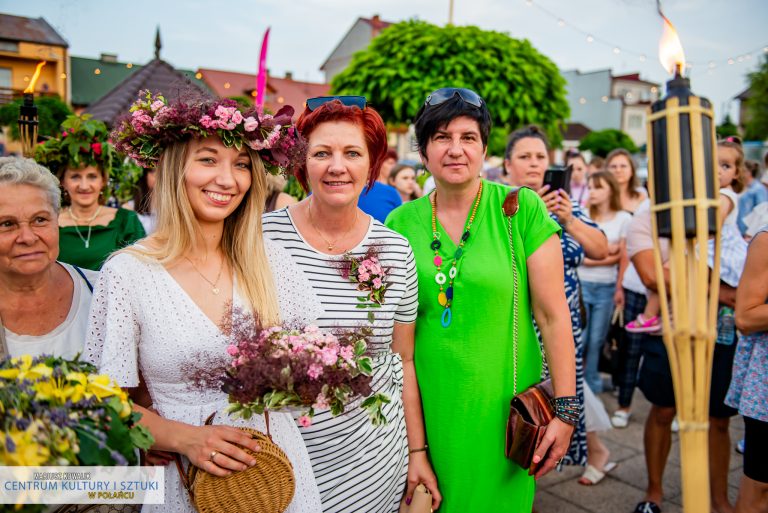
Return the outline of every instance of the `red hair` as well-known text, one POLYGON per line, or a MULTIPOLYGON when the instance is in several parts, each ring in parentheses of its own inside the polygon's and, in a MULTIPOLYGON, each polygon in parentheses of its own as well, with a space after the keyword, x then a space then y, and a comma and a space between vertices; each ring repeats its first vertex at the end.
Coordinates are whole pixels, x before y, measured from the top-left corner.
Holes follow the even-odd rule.
MULTIPOLYGON (((357 107, 343 105, 338 99, 324 104, 312 111, 306 108, 297 121, 296 126, 303 137, 307 140, 316 127, 323 123, 330 122, 350 122, 361 127, 369 154, 370 160, 370 167, 367 185, 369 190, 378 177, 381 165, 386 158, 388 149, 386 127, 381 117, 376 110, 369 106, 361 110, 357 107)), ((306 162, 295 171, 296 178, 305 191, 309 191, 306 162)))

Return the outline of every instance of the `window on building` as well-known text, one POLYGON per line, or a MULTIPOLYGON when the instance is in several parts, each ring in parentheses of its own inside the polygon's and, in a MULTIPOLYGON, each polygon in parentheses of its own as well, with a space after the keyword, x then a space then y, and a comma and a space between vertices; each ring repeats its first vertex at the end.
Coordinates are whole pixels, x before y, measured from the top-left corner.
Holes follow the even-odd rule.
POLYGON ((12 74, 10 68, 6 68, 0 67, 0 88, 6 88, 10 89, 12 82, 12 74))
POLYGON ((18 43, 16 42, 4 40, 0 40, 0 51, 13 52, 18 53, 19 49, 18 43))
POLYGON ((628 129, 639 129, 643 127, 644 123, 644 116, 641 114, 629 114, 627 124, 628 129))

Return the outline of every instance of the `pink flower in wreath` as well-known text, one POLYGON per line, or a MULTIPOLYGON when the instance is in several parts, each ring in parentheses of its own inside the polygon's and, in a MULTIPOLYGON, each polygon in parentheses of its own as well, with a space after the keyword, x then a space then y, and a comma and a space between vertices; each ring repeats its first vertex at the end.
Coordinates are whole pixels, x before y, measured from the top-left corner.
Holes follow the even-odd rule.
POLYGON ((332 346, 328 346, 320 350, 320 359, 324 365, 329 366, 336 364, 338 357, 338 351, 337 347, 332 346))
POLYGON ((339 354, 339 356, 350 363, 353 360, 354 354, 353 348, 350 346, 344 346, 340 349, 339 354))
POLYGON ((310 379, 317 379, 323 372, 323 368, 320 364, 314 363, 309 366, 309 367, 307 371, 307 374, 310 379))
POLYGON ((376 289, 378 289, 382 287, 383 283, 381 279, 377 277, 373 279, 373 287, 376 289))
POLYGON ((238 355, 239 351, 238 347, 236 345, 230 344, 227 348, 227 352, 230 356, 234 356, 238 355))
POLYGON ((236 124, 241 124, 239 123, 243 122, 243 117, 240 111, 236 110, 232 116, 231 121, 236 124))
POLYGON ((309 416, 303 415, 297 419, 300 426, 303 427, 307 427, 311 426, 312 422, 311 418, 309 416))
POLYGON ((222 120, 229 120, 232 114, 229 109, 221 105, 220 105, 216 108, 215 112, 215 116, 221 119, 222 120))
POLYGON ((154 112, 158 111, 158 110, 164 106, 166 106, 164 102, 160 100, 155 100, 151 105, 151 110, 154 112))
POLYGON ((369 280, 370 278, 370 274, 367 272, 362 271, 358 273, 358 281, 361 282, 365 282, 369 280))
POLYGON ((259 124, 258 120, 257 120, 252 116, 250 116, 244 119, 244 129, 246 132, 250 132, 254 131, 258 128, 259 124))
POLYGON ((317 397, 315 401, 312 406, 314 409, 321 410, 327 409, 329 408, 329 404, 328 400, 323 393, 320 393, 317 397))

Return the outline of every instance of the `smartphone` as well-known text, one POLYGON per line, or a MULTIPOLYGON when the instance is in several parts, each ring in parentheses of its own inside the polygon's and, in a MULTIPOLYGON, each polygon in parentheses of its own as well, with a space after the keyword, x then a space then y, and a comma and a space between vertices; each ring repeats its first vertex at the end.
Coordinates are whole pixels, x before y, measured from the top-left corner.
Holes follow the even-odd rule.
POLYGON ((549 191, 562 189, 570 195, 570 180, 572 169, 570 165, 568 166, 551 166, 546 171, 544 177, 543 185, 549 185, 549 191))

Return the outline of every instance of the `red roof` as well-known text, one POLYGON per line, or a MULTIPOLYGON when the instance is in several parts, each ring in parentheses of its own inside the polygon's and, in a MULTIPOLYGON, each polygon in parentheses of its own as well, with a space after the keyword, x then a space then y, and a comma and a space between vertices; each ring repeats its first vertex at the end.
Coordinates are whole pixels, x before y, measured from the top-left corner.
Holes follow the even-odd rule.
POLYGON ((640 73, 630 73, 632 74, 618 75, 612 76, 612 80, 620 80, 636 82, 656 86, 658 86, 658 84, 654 82, 647 81, 640 78, 640 73))
MULTIPOLYGON (((297 117, 303 110, 306 99, 314 97, 327 95, 330 90, 330 84, 297 81, 287 77, 283 78, 269 76, 267 82, 267 97, 265 103, 266 108, 274 112, 284 105, 290 105, 294 107, 297 117)), ((202 74, 202 79, 215 94, 221 97, 244 96, 251 97, 256 85, 256 74, 251 74, 200 68, 198 72, 202 74)))

